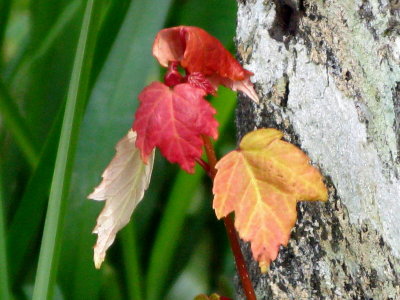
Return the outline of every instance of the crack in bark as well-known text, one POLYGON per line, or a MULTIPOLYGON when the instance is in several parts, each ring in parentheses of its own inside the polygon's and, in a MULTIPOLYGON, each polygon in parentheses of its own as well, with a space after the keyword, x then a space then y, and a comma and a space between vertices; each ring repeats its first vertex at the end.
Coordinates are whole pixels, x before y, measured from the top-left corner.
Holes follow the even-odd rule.
POLYGON ((302 1, 299 5, 291 0, 273 0, 275 7, 275 13, 276 11, 275 19, 273 25, 269 30, 270 37, 277 41, 284 42, 286 46, 292 37, 295 36, 298 30, 300 19, 302 16, 302 10, 304 6, 302 1))

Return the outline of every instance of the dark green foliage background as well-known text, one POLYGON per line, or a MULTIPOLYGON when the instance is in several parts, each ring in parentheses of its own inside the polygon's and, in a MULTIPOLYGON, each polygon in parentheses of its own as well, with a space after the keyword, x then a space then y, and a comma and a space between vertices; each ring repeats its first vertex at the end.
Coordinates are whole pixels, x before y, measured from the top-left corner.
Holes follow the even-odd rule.
MULTIPOLYGON (((70 141, 77 144, 73 160, 69 161, 72 172, 62 223, 62 238, 57 242, 60 249, 59 263, 51 267, 57 270, 54 299, 80 300, 85 299, 150 299, 191 299, 199 293, 218 292, 226 296, 232 296, 234 265, 226 239, 222 223, 217 221, 211 207, 210 183, 199 167, 194 175, 189 175, 157 156, 151 185, 129 224, 118 236, 100 271, 94 268, 92 257, 96 236, 90 234, 103 204, 85 198, 99 182, 101 173, 113 155, 116 142, 125 134, 131 125, 137 104, 137 96, 143 87, 152 81, 161 79, 164 71, 159 68, 151 54, 151 46, 154 36, 161 28, 179 25, 192 25, 201 27, 221 40, 228 49, 233 50, 233 40, 236 23, 236 2, 228 0, 97 0, 96 27, 89 27, 89 36, 96 37, 90 42, 94 52, 90 69, 72 73, 75 54, 82 50, 77 46, 87 1, 75 0, 0 0, 0 156, 0 299, 31 299, 34 286, 50 188, 52 183, 55 159, 61 150, 58 145, 71 78, 87 71, 87 95, 77 95, 85 109, 77 140, 70 141)), ((236 94, 221 87, 217 99, 210 99, 218 111, 217 117, 220 123, 220 137, 216 146, 220 155, 234 148, 233 112, 236 100, 236 94)), ((69 178, 61 178, 68 186, 69 178)))

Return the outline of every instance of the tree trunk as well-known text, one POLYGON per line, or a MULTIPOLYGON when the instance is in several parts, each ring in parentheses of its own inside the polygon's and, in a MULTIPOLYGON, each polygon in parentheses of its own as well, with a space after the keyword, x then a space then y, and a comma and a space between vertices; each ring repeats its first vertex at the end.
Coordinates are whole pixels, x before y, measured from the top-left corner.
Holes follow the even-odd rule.
MULTIPOLYGON (((247 244, 243 244, 250 266, 250 271, 258 299, 400 299, 400 66, 400 1, 394 0, 243 0, 238 2, 238 19, 237 38, 238 54, 245 67, 254 72, 252 80, 262 101, 258 106, 241 94, 237 111, 238 138, 255 128, 272 127, 285 131, 285 139, 297 145, 306 152, 325 176, 330 195, 328 203, 299 203, 298 208, 298 219, 287 248, 282 246, 278 257, 266 275, 260 274, 257 264, 253 261, 247 244)), ((243 293, 238 289, 238 298, 243 299, 243 293)))

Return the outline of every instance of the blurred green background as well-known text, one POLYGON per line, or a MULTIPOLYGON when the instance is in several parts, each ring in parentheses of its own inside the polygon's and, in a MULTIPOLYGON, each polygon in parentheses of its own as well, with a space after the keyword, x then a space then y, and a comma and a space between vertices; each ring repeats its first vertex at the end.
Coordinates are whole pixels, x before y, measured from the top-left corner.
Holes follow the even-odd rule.
MULTIPOLYGON (((30 0, 0 0, 0 156, 0 299, 66 299, 70 300, 93 299, 149 299, 192 299, 196 294, 216 292, 232 298, 234 265, 222 222, 217 221, 211 207, 210 182, 199 167, 194 175, 188 175, 157 155, 152 181, 144 199, 135 212, 129 225, 119 234, 100 270, 95 270, 92 257, 96 236, 91 233, 103 203, 86 200, 87 196, 100 181, 102 172, 114 154, 114 145, 130 129, 137 104, 137 96, 143 87, 152 81, 161 79, 164 71, 159 68, 151 54, 151 46, 154 36, 161 28, 179 25, 192 25, 201 27, 218 38, 228 49, 233 50, 233 40, 236 24, 236 2, 232 0, 30 0)), ((236 100, 236 94, 221 87, 217 99, 210 99, 218 110, 217 118, 220 124, 220 138, 217 143, 218 154, 222 155, 235 147, 233 117, 236 100)))

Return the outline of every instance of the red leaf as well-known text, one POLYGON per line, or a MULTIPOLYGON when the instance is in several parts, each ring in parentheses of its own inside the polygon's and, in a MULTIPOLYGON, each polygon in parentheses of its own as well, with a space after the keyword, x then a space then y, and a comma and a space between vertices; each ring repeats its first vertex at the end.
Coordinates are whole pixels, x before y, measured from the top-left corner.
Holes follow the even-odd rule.
POLYGON ((187 82, 194 87, 197 87, 203 89, 207 94, 216 95, 216 90, 210 81, 201 73, 197 72, 192 72, 187 78, 187 82))
POLYGON ((133 126, 133 130, 137 132, 137 138, 136 145, 141 151, 141 156, 144 162, 147 162, 148 157, 154 147, 158 147, 166 158, 171 162, 177 163, 185 170, 191 174, 194 170, 195 160, 201 156, 203 143, 201 135, 206 135, 216 139, 218 135, 217 128, 218 124, 213 116, 216 112, 214 108, 203 98, 206 94, 204 90, 193 87, 189 84, 185 83, 176 85, 173 89, 159 82, 153 82, 142 91, 138 96, 140 105, 135 115, 135 120, 133 126))
POLYGON ((256 102, 258 102, 258 98, 249 79, 254 74, 243 68, 235 58, 223 46, 216 38, 208 34, 207 32, 200 28, 188 26, 179 26, 161 30, 156 37, 153 46, 153 54, 162 66, 168 67, 169 62, 180 62, 181 66, 189 73, 198 72, 209 78, 216 88, 220 84, 232 89, 233 90, 239 90, 245 93, 256 102))

